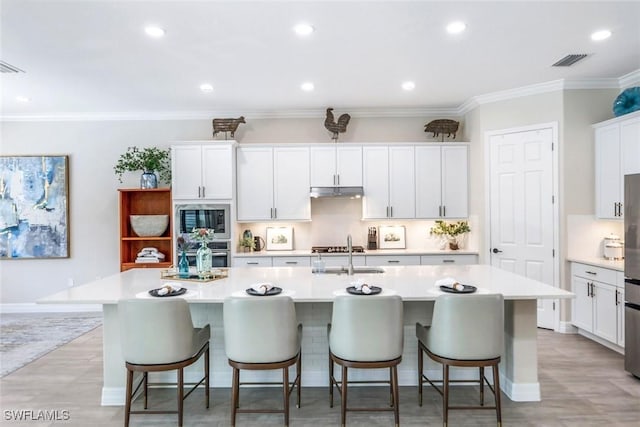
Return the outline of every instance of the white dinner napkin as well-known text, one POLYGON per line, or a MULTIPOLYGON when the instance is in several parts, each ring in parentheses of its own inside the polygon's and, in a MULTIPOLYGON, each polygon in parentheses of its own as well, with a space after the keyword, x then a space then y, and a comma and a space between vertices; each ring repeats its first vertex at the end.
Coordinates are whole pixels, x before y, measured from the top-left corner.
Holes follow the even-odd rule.
POLYGON ((253 285, 252 288, 255 291, 260 294, 265 294, 274 287, 271 283, 262 282, 264 283, 258 283, 253 285))
POLYGON ((365 283, 362 279, 357 280, 351 283, 351 284, 356 290, 360 291, 364 294, 370 294, 372 291, 369 285, 365 283))
POLYGON ((460 291, 464 290, 464 286, 454 279, 455 278, 447 277, 442 279, 436 280, 435 285, 438 287, 442 286, 456 290, 460 291))
POLYGON ((176 292, 181 290, 182 288, 179 283, 175 282, 168 282, 162 287, 158 289, 157 294, 160 295, 165 295, 171 292, 176 292))

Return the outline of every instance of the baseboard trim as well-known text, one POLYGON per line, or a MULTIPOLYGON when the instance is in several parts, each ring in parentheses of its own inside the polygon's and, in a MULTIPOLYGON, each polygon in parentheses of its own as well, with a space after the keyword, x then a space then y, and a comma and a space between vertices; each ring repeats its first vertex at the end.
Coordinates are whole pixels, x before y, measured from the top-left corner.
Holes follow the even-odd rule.
POLYGON ((47 304, 25 303, 7 303, 3 304, 0 304, 0 313, 36 313, 59 312, 102 312, 102 305, 98 304, 47 304))
POLYGON ((614 351, 623 355, 625 354, 624 348, 617 345, 609 341, 581 329, 578 329, 578 334, 583 336, 596 342, 614 351))
POLYGON ((574 326, 571 322, 562 321, 559 323, 559 327, 556 332, 560 333, 569 334, 577 334, 578 332, 578 328, 574 326))
POLYGON ((500 376, 501 388, 508 397, 513 401, 524 402, 541 401, 540 386, 539 382, 533 383, 514 383, 501 373, 500 376))
POLYGON ((124 406, 125 402, 126 388, 124 387, 102 387, 101 406, 124 406))

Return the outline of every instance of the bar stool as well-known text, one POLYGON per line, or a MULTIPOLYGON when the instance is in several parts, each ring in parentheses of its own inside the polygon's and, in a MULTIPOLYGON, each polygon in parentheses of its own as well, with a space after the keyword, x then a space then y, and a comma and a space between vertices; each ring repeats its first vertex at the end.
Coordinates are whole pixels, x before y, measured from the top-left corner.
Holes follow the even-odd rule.
POLYGON ((437 297, 434 305, 432 321, 429 327, 416 322, 416 335, 418 339, 418 365, 419 403, 422 407, 422 391, 424 382, 431 384, 443 397, 443 425, 448 426, 448 411, 454 409, 496 409, 497 425, 501 426, 501 409, 498 365, 500 361, 504 343, 504 303, 503 296, 499 294, 473 295, 442 295, 437 297), (465 380, 449 380, 449 366, 479 368, 480 406, 449 406, 449 383, 454 382, 470 382, 465 380), (423 352, 443 366, 443 381, 430 380, 423 372, 423 352), (495 396, 495 406, 484 406, 484 385, 485 381, 495 396), (491 367, 493 372, 493 388, 484 376, 484 367, 491 367), (442 384, 444 389, 437 388, 436 383, 442 384))
POLYGON ((330 406, 333 407, 333 387, 337 387, 341 395, 341 425, 345 426, 347 411, 394 411, 395 425, 399 427, 399 403, 397 365, 402 361, 403 339, 403 304, 400 296, 361 296, 341 295, 336 297, 333 303, 332 323, 328 325, 329 343, 329 380, 330 406), (391 408, 347 408, 347 387, 348 383, 390 383, 391 397, 391 408), (367 369, 389 368, 390 381, 348 381, 348 368, 367 369), (340 365, 342 373, 340 384, 334 377, 334 364, 340 365))
POLYGON ((293 387, 297 386, 297 406, 300 407, 302 325, 297 322, 294 302, 289 296, 235 297, 225 298, 223 310, 225 349, 229 364, 233 369, 231 405, 231 425, 235 426, 237 413, 284 413, 284 425, 289 426, 289 400, 293 387), (240 383, 240 372, 242 370, 267 370, 282 369, 283 401, 283 409, 239 409, 239 387, 244 384, 274 384, 266 382, 240 383), (289 367, 296 364, 296 376, 293 382, 289 383, 289 367))
POLYGON ((123 355, 127 372, 125 415, 124 426, 128 427, 131 414, 161 414, 178 413, 178 426, 183 425, 183 401, 199 386, 204 384, 206 408, 209 408, 209 350, 210 328, 209 324, 202 328, 194 328, 188 303, 181 297, 171 299, 136 299, 122 300, 118 302, 118 313, 123 355), (166 411, 146 410, 148 405, 148 387, 155 385, 167 385, 167 383, 149 383, 148 372, 177 370, 177 411, 166 411), (184 368, 196 362, 204 353, 204 377, 196 383, 184 383, 184 368), (143 385, 144 403, 144 411, 131 411, 132 397, 139 389, 143 385), (142 372, 142 380, 133 391, 133 372, 142 372), (184 385, 194 385, 188 392, 184 395, 184 385))

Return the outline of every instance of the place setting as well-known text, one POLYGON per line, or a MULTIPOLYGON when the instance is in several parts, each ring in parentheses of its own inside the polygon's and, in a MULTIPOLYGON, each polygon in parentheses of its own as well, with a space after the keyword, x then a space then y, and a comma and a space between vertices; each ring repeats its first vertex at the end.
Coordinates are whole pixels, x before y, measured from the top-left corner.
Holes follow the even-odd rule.
POLYGON ((243 291, 237 291, 233 293, 233 296, 246 296, 265 297, 279 295, 284 295, 289 296, 293 295, 293 291, 284 290, 280 287, 276 286, 270 282, 258 282, 251 285, 243 291))
POLYGON ((387 289, 383 290, 382 287, 371 284, 362 279, 358 279, 349 283, 349 286, 344 289, 345 290, 341 289, 334 291, 334 295, 342 295, 346 294, 362 296, 370 296, 382 294, 387 295, 395 294, 395 292, 387 289))
POLYGON ((182 283, 176 282, 165 282, 161 287, 152 289, 145 292, 141 292, 136 294, 136 298, 164 298, 177 297, 181 296, 186 298, 195 296, 197 292, 187 289, 182 283))
POLYGON ((437 292, 438 290, 442 292, 454 294, 468 294, 477 292, 478 288, 475 286, 461 283, 457 280, 451 277, 447 277, 435 281, 435 291, 437 292))

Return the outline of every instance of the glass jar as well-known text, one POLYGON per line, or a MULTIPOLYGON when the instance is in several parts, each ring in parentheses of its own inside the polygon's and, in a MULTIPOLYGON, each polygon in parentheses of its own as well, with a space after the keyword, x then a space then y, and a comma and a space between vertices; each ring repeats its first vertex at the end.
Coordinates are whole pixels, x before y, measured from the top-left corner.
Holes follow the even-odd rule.
POLYGON ((212 267, 212 253, 211 249, 207 245, 207 241, 201 241, 201 245, 198 249, 196 255, 196 270, 198 274, 201 278, 208 277, 210 274, 212 267))

